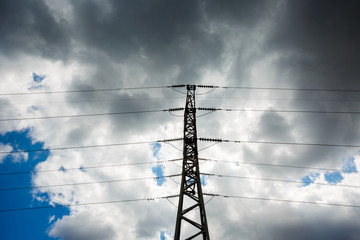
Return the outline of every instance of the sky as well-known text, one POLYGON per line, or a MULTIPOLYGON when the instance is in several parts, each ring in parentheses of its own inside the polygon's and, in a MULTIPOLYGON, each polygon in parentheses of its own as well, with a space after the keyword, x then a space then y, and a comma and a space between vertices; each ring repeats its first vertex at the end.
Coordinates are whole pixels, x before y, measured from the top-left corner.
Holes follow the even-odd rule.
MULTIPOLYGON (((360 177, 358 171, 360 164, 360 77, 360 36, 359 1, 311 0, 294 1, 286 0, 191 0, 180 1, 50 0, 3 0, 0 9, 0 209, 1 239, 133 239, 154 240, 173 239, 178 197, 162 198, 179 194, 179 178, 166 176, 181 174, 182 141, 164 143, 156 141, 183 137, 183 111, 97 115, 93 114, 162 110, 185 106, 186 89, 161 87, 185 84, 224 86, 216 89, 196 88, 196 103, 198 107, 228 108, 248 111, 197 112, 197 133, 199 137, 246 141, 241 143, 224 143, 198 142, 200 160, 201 181, 204 193, 222 195, 217 197, 204 196, 209 230, 211 239, 272 239, 277 240, 360 239, 360 177), (310 145, 268 144, 259 142, 326 144, 326 146, 310 145), (80 148, 74 147, 146 142, 138 144, 80 148), (124 90, 88 91, 82 90, 119 89, 136 88, 124 90), (133 199, 145 199, 133 202, 121 202, 133 199), (205 174, 223 175, 218 177, 205 174)), ((183 238, 192 231, 184 227, 183 238)))

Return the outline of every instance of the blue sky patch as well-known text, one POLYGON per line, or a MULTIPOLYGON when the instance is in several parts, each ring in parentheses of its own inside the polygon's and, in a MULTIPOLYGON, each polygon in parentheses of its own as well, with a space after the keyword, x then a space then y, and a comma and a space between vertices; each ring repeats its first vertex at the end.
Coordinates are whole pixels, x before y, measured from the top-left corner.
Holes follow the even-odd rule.
POLYGON ((165 181, 165 180, 163 173, 163 165, 159 164, 153 167, 152 168, 152 172, 157 176, 155 177, 159 177, 156 181, 158 186, 162 186, 162 185, 165 181))
POLYGON ((35 73, 33 73, 32 78, 33 81, 32 82, 31 87, 27 88, 30 90, 39 89, 43 87, 43 85, 41 84, 46 77, 45 75, 39 75, 35 73))
POLYGON ((343 178, 340 172, 334 172, 330 173, 327 173, 323 176, 325 176, 325 180, 329 183, 340 183, 343 179, 343 178))
MULTIPOLYGON (((152 172, 158 177, 159 177, 156 181, 158 186, 162 186, 165 181, 165 179, 163 174, 163 170, 164 166, 161 164, 157 164, 156 166, 152 167, 152 172)), ((151 145, 152 147, 153 156, 158 160, 160 159, 159 154, 159 152, 161 148, 161 144, 157 142, 151 145)))
MULTIPOLYGON (((0 213, 0 221, 2 225, 2 229, 7 229, 1 232, 1 239, 30 239, 54 239, 47 236, 47 231, 50 226, 49 221, 50 217, 55 220, 70 212, 67 208, 57 208, 55 209, 47 209, 31 210, 12 212, 4 212, 0 213)), ((7 209, 33 207, 47 205, 47 201, 41 202, 34 199, 31 190, 0 191, 0 209, 7 209)), ((50 154, 47 150, 39 152, 29 152, 27 161, 14 161, 14 154, 8 154, 0 165, 0 173, 23 172, 32 171, 38 163, 46 160, 50 154)), ((4 145, 10 145, 14 150, 37 149, 43 149, 43 142, 33 142, 30 133, 30 129, 25 129, 20 131, 12 131, 0 136, 0 143, 4 145)), ((15 175, 0 175, 0 188, 23 187, 31 186, 32 174, 17 174, 15 175)), ((47 200, 48 196, 45 194, 41 194, 40 198, 47 200)))
POLYGON ((342 160, 343 164, 342 170, 346 172, 346 173, 350 173, 357 172, 357 169, 354 161, 356 160, 353 158, 347 158, 349 159, 344 159, 342 160))
POLYGON ((161 232, 160 235, 160 240, 165 240, 165 232, 161 232))
POLYGON ((314 183, 315 179, 319 177, 320 174, 318 173, 310 173, 312 174, 308 175, 301 179, 301 180, 303 183, 302 187, 303 186, 308 186, 312 183, 314 183))
POLYGON ((33 80, 35 83, 40 83, 44 80, 46 76, 44 75, 39 75, 35 73, 32 74, 33 80))
MULTIPOLYGON (((357 170, 356 165, 354 161, 356 159, 352 158, 347 158, 349 159, 343 159, 342 161, 343 167, 342 165, 342 170, 347 174, 353 173, 358 171, 357 170)), ((339 183, 344 179, 341 172, 339 171, 335 171, 333 172, 328 172, 324 174, 325 179, 328 183, 332 183, 334 184, 339 183)), ((319 173, 313 173, 301 179, 302 180, 304 184, 301 186, 307 186, 314 182, 314 178, 315 180, 319 175, 319 173)))
POLYGON ((157 142, 155 143, 153 143, 152 146, 153 155, 158 161, 159 159, 159 152, 161 148, 161 144, 157 142))
POLYGON ((206 180, 204 175, 201 175, 200 179, 201 181, 201 185, 204 186, 206 185, 206 180))

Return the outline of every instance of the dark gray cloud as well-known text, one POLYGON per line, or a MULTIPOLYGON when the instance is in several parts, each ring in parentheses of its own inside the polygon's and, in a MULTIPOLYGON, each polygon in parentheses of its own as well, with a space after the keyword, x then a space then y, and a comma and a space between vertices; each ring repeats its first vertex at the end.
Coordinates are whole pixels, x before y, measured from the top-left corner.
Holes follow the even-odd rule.
POLYGON ((298 240, 305 239, 313 240, 320 239, 334 240, 341 239, 348 240, 355 239, 359 239, 360 232, 358 228, 358 224, 351 221, 343 222, 340 223, 335 219, 339 216, 333 216, 333 218, 325 219, 318 219, 318 223, 310 222, 302 222, 282 223, 276 226, 272 225, 269 229, 271 233, 269 239, 277 239, 281 240, 290 239, 298 240))
MULTIPOLYGON (((60 86, 70 89, 91 89, 167 85, 179 83, 199 83, 238 86, 359 89, 360 34, 358 13, 360 9, 358 1, 285 1, 247 0, 243 1, 225 0, 172 1, 160 0, 151 1, 117 0, 99 1, 91 0, 65 1, 64 6, 45 1, 35 0, 25 2, 9 0, 0 5, 0 56, 11 61, 22 55, 41 57, 46 61, 61 60, 63 72, 44 72, 31 70, 47 76, 46 83, 54 90, 60 86), (66 79, 64 85, 54 84, 53 79, 66 79)), ((313 217, 306 206, 277 207, 275 212, 272 203, 221 201, 217 200, 217 205, 209 205, 209 221, 212 234, 220 239, 237 239, 240 235, 247 239, 351 239, 359 236, 357 225, 351 223, 352 215, 333 215, 337 210, 319 211, 318 217, 313 217)), ((299 142, 341 144, 358 144, 359 116, 353 115, 218 112, 198 119, 198 136, 240 140, 299 142)), ((176 130, 177 137, 182 135, 182 118, 174 118, 166 113, 156 113, 92 118, 78 118, 65 121, 34 123, 34 135, 46 136, 48 146, 83 145, 93 143, 126 142, 130 139, 150 138, 176 130), (55 133, 54 127, 62 130, 55 133)), ((210 93, 221 98, 213 99, 200 95, 202 107, 224 107, 266 109, 358 111, 357 103, 326 101, 311 102, 310 99, 347 100, 359 99, 357 93, 332 92, 227 90, 210 93), (240 97, 263 98, 267 101, 250 100, 241 102, 240 97), (272 102, 271 98, 301 99, 272 102)), ((273 164, 341 168, 341 160, 356 156, 358 149, 250 144, 218 145, 200 152, 203 157, 273 164)), ((184 106, 184 99, 176 100, 169 97, 185 95, 161 89, 152 91, 118 91, 102 93, 68 94, 63 100, 69 101, 61 109, 42 107, 43 113, 59 114, 80 114, 162 109, 184 106)), ((69 215, 55 223, 49 235, 66 239, 114 239, 120 235, 116 225, 101 223, 92 214, 80 211, 77 215, 69 215)), ((123 234, 151 240, 163 230, 173 231, 173 225, 168 219, 176 219, 165 204, 160 208, 125 207, 118 210, 134 222, 132 231, 123 234)), ((209 190, 239 195, 274 196, 290 199, 305 189, 295 185, 291 187, 263 182, 225 182, 221 185, 214 181, 209 190)), ((251 176, 298 180, 314 171, 308 170, 228 165, 223 167, 207 167, 207 170, 251 176)), ((105 164, 104 159, 116 163, 124 161, 145 161, 153 158, 149 145, 131 154, 132 147, 117 153, 97 154, 90 158, 80 151, 78 158, 68 157, 75 166, 83 161, 95 160, 94 164, 105 164)), ((150 185, 141 185, 136 192, 131 184, 107 189, 109 199, 150 192, 150 185)), ((304 196, 305 201, 331 196, 326 188, 312 190, 311 194, 304 196)), ((133 172, 140 175, 151 174, 151 168, 139 168, 133 172)), ((336 190, 336 196, 344 202, 351 199, 340 190, 336 190)), ((180 169, 165 166, 164 170, 172 174, 180 169)), ((0 115, 6 116, 13 112, 8 106, 0 115)), ((129 172, 118 170, 117 176, 128 176, 129 172)), ((54 156, 48 168, 59 160, 54 156)), ((110 176, 106 172, 97 175, 105 178, 110 176)), ((172 155, 164 150, 165 158, 172 155)), ((97 179, 94 173, 88 180, 97 179)), ((160 187, 153 191, 160 194, 160 187)), ((201 147, 208 147, 207 143, 202 143, 201 147)), ((89 201, 77 195, 83 202, 89 201)), ((88 192, 96 195, 96 190, 88 192)))
POLYGON ((64 59, 70 50, 70 39, 66 32, 65 22, 57 22, 54 18, 44 1, 34 0, 24 2, 15 0, 16 1, 3 1, 0 7, 0 35, 2 36, 0 40, 0 46, 1 52, 12 56, 18 53, 27 53, 39 55, 50 58, 57 59, 64 59))
POLYGON ((360 59, 360 34, 358 12, 360 9, 360 5, 358 1, 349 1, 345 3, 338 1, 286 1, 282 12, 276 22, 277 25, 269 40, 269 50, 276 51, 282 51, 290 53, 288 57, 284 59, 280 62, 279 67, 287 69, 293 69, 298 79, 297 86, 308 87, 308 86, 332 88, 359 88, 358 77, 360 73, 358 66, 360 59), (293 57, 298 54, 301 57, 293 57))
MULTIPOLYGON (((223 48, 221 38, 218 34, 207 31, 201 11, 201 1, 168 2, 159 0, 150 2, 146 1, 109 1, 110 10, 99 11, 99 4, 95 1, 78 1, 73 4, 76 30, 76 35, 81 42, 89 48, 94 48, 108 54, 116 61, 124 61, 132 55, 140 53, 151 61, 148 71, 153 72, 163 72, 172 67, 179 67, 180 72, 175 82, 191 82, 199 78, 199 70, 203 67, 215 67, 223 48)), ((155 80, 149 80, 150 83, 155 80)))

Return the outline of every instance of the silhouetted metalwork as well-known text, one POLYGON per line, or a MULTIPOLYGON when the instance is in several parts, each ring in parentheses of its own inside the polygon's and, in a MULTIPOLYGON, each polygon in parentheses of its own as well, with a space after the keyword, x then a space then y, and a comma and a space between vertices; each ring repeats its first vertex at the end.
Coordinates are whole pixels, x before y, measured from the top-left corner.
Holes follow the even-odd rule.
POLYGON ((204 240, 209 240, 209 234, 206 215, 201 183, 199 167, 198 156, 196 121, 195 94, 196 85, 187 85, 187 96, 184 115, 184 135, 182 176, 179 199, 177 218, 175 232, 175 240, 179 240, 182 232, 182 224, 187 223, 190 236, 188 236, 184 239, 193 239, 202 235, 204 240))

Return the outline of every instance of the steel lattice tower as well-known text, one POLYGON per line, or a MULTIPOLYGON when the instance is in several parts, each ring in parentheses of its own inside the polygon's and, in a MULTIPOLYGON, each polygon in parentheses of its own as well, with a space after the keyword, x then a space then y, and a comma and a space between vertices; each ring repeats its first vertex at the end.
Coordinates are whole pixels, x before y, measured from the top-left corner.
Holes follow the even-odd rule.
POLYGON ((187 89, 187 95, 184 116, 184 132, 182 178, 181 183, 176 224, 175 233, 175 240, 180 240, 181 228, 182 223, 186 223, 191 226, 191 235, 185 239, 193 239, 201 235, 204 240, 210 240, 206 215, 201 183, 200 176, 198 157, 196 122, 195 94, 196 86, 194 85, 186 85, 187 89))

